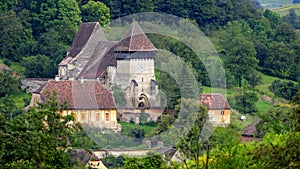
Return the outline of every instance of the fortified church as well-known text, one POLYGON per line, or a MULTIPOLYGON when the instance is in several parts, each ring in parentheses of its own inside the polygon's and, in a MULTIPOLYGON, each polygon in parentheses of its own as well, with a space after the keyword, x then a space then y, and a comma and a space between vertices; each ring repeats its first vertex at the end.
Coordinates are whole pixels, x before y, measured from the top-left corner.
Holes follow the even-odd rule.
POLYGON ((137 23, 138 22, 133 22, 127 32, 120 41, 111 41, 107 40, 103 31, 98 22, 88 22, 81 25, 71 47, 64 58, 59 65, 57 80, 74 80, 89 81, 94 80, 98 81, 106 88, 110 90, 115 86, 120 88, 125 92, 127 102, 126 107, 145 109, 152 107, 159 107, 159 103, 156 96, 158 93, 158 85, 155 79, 154 68, 154 61, 156 54, 156 49, 137 23))
POLYGON ((147 118, 155 121, 162 113, 157 113, 153 117, 151 109, 159 108, 160 105, 158 97, 158 85, 155 78, 154 67, 154 60, 156 56, 156 49, 137 23, 133 22, 127 32, 120 41, 109 41, 106 37, 98 22, 88 22, 80 25, 79 29, 70 48, 67 52, 66 57, 62 60, 58 66, 58 75, 53 79, 48 81, 39 89, 33 93, 30 106, 34 106, 39 102, 45 103, 54 91, 55 91, 58 102, 67 106, 60 112, 64 115, 73 113, 77 122, 101 128, 110 128, 119 131, 121 127, 117 122, 117 117, 126 121, 133 119, 137 124, 139 121, 139 114, 143 111, 148 112, 147 118), (119 88, 122 93, 125 102, 124 106, 116 105, 113 88, 119 88))

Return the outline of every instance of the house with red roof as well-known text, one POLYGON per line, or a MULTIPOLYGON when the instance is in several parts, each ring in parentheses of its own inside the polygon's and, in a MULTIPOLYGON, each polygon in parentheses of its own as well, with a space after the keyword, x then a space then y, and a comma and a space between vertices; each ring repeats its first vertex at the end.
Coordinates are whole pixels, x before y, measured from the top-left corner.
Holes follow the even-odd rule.
POLYGON ((75 118, 75 121, 84 124, 91 126, 105 129, 107 128, 112 129, 117 131, 121 129, 121 126, 117 122, 117 114, 116 107, 114 103, 114 99, 110 91, 104 87, 97 81, 86 81, 54 80, 50 80, 38 90, 32 94, 32 97, 30 105, 34 105, 40 102, 43 103, 47 103, 48 98, 53 96, 53 93, 56 93, 57 100, 59 104, 59 107, 64 108, 61 111, 62 115, 69 115, 73 114, 75 118))
POLYGON ((214 124, 218 126, 228 126, 230 123, 230 117, 231 109, 227 99, 222 95, 217 93, 218 94, 209 93, 211 94, 202 94, 201 97, 200 102, 207 107, 209 120, 210 121, 214 124))

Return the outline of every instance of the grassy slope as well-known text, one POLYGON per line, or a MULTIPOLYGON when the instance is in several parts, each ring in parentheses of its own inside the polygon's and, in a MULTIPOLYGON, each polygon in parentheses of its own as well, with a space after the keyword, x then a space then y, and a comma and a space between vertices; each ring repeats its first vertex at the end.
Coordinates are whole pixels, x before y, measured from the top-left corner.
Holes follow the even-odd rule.
POLYGON ((295 13, 298 15, 300 15, 300 4, 294 4, 290 5, 287 5, 280 8, 276 8, 272 9, 273 11, 279 13, 281 17, 286 15, 288 14, 290 9, 295 9, 295 13))
POLYGON ((259 0, 257 1, 261 4, 266 4, 270 3, 270 4, 285 5, 292 4, 293 0, 259 0))
POLYGON ((20 91, 16 93, 11 96, 10 96, 14 102, 15 102, 17 107, 19 108, 17 109, 22 109, 28 105, 25 105, 24 99, 27 99, 29 102, 31 98, 31 94, 23 92, 24 91, 20 91))
POLYGON ((145 137, 148 137, 150 133, 153 129, 157 127, 158 126, 150 126, 138 125, 131 123, 124 122, 118 121, 118 123, 122 125, 122 134, 126 135, 130 132, 129 131, 135 128, 139 128, 144 129, 145 133, 145 137))

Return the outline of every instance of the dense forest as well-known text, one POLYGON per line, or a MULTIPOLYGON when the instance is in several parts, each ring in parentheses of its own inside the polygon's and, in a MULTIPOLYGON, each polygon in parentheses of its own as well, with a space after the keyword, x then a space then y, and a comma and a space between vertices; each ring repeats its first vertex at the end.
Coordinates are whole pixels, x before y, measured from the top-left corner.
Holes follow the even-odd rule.
MULTIPOLYGON (((300 40, 298 32, 300 15, 291 10, 289 14, 283 17, 271 10, 260 8, 258 1, 244 0, 147 0, 140 1, 124 0, 18 0, 0 1, 0 62, 9 66, 17 75, 12 74, 10 70, 0 72, 0 168, 69 168, 81 165, 76 162, 70 160, 70 156, 62 151, 66 149, 69 141, 74 145, 88 149, 100 147, 89 139, 83 131, 77 128, 67 128, 66 123, 73 117, 66 117, 64 122, 58 119, 62 118, 56 113, 57 107, 55 100, 51 100, 48 105, 41 105, 35 109, 30 109, 28 113, 23 112, 22 107, 16 104, 16 98, 21 91, 19 78, 54 78, 57 73, 57 65, 64 57, 73 40, 79 25, 83 22, 98 21, 103 28, 109 28, 110 21, 135 13, 146 12, 159 12, 171 14, 187 19, 200 28, 212 41, 223 63, 225 69, 227 89, 234 94, 229 95, 228 99, 233 108, 242 114, 247 114, 262 119, 258 125, 258 134, 263 140, 259 143, 242 143, 240 139, 241 128, 233 121, 228 128, 218 128, 211 138, 205 143, 199 142, 199 133, 207 114, 205 108, 200 108, 196 122, 187 136, 177 146, 188 158, 184 160, 184 164, 173 164, 168 167, 160 155, 153 155, 145 158, 117 157, 109 157, 105 163, 112 168, 200 168, 208 167, 213 168, 296 168, 300 166, 299 151, 298 147, 300 138, 299 131, 299 105, 300 95, 299 91, 300 71, 300 40), (256 104, 262 95, 267 95, 272 98, 270 109, 263 111, 259 111, 256 104), (277 79, 273 81, 262 90, 256 87, 263 83, 263 76, 271 76, 277 79), (49 117, 46 122, 50 125, 45 128, 43 118, 46 113, 49 117)), ((211 85, 204 66, 192 50, 182 43, 169 37, 164 37, 158 40, 157 36, 149 34, 148 36, 157 48, 167 50, 181 57, 192 70, 202 92, 211 85)), ((175 82, 169 75, 160 72, 158 79, 161 90, 165 92, 169 109, 176 109, 181 101, 190 101, 181 99, 178 86, 174 86, 175 82)), ((167 130, 176 117, 165 115, 150 135, 167 130)), ((128 134, 140 137, 144 131, 135 129, 128 134)), ((23 99, 26 105, 30 100, 23 99)))

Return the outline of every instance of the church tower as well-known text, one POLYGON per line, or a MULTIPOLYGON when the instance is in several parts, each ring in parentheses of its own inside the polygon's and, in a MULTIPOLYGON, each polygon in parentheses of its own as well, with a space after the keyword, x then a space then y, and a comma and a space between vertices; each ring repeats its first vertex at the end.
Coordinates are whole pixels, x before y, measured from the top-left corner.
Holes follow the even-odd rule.
POLYGON ((115 57, 117 62, 116 77, 116 85, 121 87, 126 93, 127 100, 131 105, 134 108, 146 109, 152 107, 160 107, 158 96, 157 98, 158 90, 158 85, 155 79, 154 66, 154 61, 156 54, 157 50, 137 23, 138 22, 133 22, 127 32, 123 37, 118 43, 115 50, 115 57))

